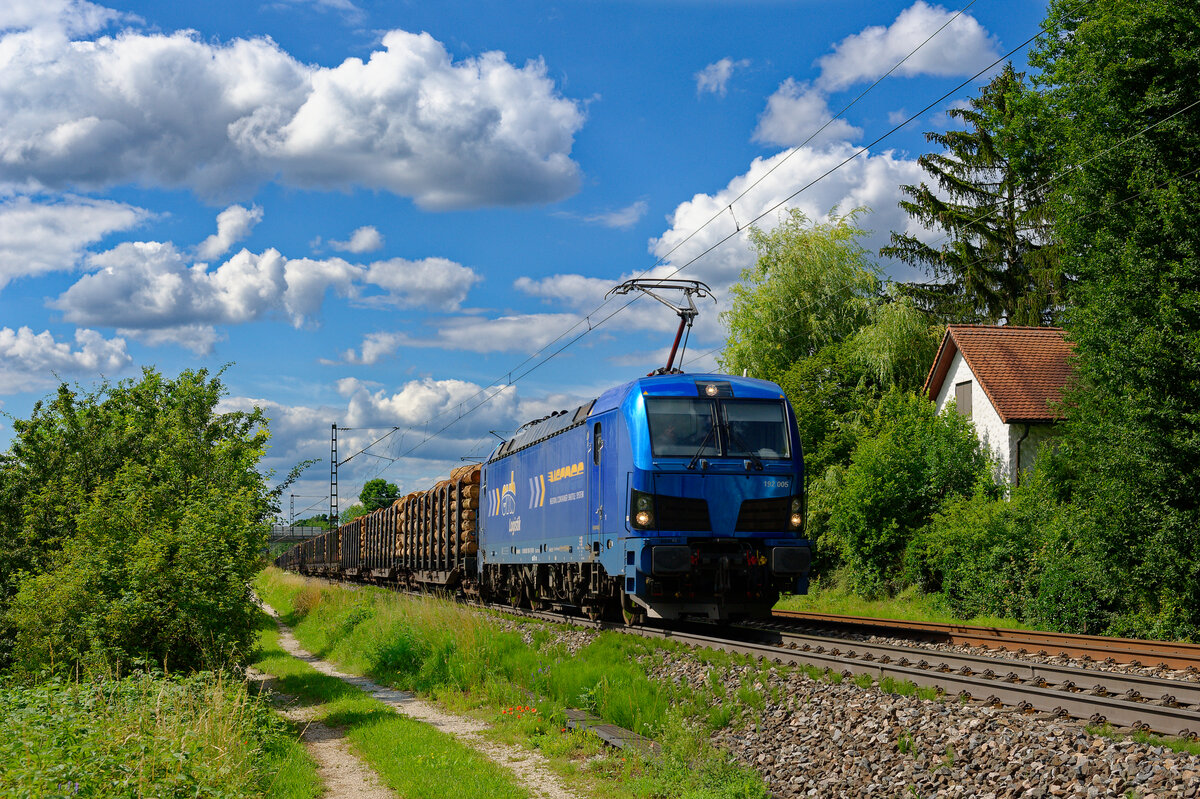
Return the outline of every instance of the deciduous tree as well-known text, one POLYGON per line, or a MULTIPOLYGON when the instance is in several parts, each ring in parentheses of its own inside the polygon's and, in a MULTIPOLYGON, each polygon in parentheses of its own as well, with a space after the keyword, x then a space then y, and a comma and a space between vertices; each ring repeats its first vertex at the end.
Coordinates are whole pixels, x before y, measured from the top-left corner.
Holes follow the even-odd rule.
POLYGON ((377 478, 366 481, 360 493, 359 498, 365 512, 369 513, 387 506, 397 499, 399 494, 398 486, 381 478, 377 478))
POLYGON ((877 269, 858 240, 866 233, 854 224, 859 211, 832 217, 828 223, 812 223, 799 209, 791 209, 770 232, 754 228, 749 237, 758 254, 755 266, 743 272, 741 282, 732 288, 732 309, 722 314, 730 332, 719 364, 727 372, 775 380, 794 363, 848 337, 868 320, 869 307, 879 294, 881 283, 877 269))
POLYGON ((1200 224, 1200 184, 1195 176, 1200 153, 1200 5, 1169 0, 1055 0, 1050 4, 1048 30, 1030 61, 1044 70, 1040 81, 1059 126, 1054 135, 1065 163, 1073 166, 1056 195, 1064 265, 1078 280, 1066 326, 1076 345, 1078 388, 1071 396, 1059 483, 1080 513, 1078 557, 1100 564, 1110 578, 1100 600, 1130 631, 1162 635, 1200 634, 1200 224))
POLYGON ((29 420, 15 420, 12 451, 0 467, 6 502, 17 510, 0 518, 0 537, 19 570, 0 606, 16 666, 33 674, 46 667, 124 667, 139 661, 184 668, 224 666, 242 654, 251 641, 255 611, 248 583, 258 567, 270 498, 257 467, 268 436, 262 412, 219 412, 224 385, 205 371, 186 371, 173 381, 148 368, 139 381, 127 381, 86 392, 63 385, 51 401, 37 404, 29 420))

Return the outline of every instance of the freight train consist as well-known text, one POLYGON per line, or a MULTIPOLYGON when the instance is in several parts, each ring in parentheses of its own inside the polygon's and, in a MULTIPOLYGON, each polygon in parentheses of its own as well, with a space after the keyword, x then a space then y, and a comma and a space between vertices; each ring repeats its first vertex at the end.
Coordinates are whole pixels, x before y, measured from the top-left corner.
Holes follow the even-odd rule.
POLYGON ((595 618, 623 614, 626 620, 692 617, 717 620, 767 614, 781 592, 806 592, 811 552, 805 531, 804 462, 792 408, 778 385, 757 379, 671 372, 643 377, 608 391, 588 404, 528 423, 498 446, 483 465, 462 466, 428 490, 409 494, 386 507, 283 553, 275 565, 302 573, 444 592, 530 607, 561 607, 595 618))

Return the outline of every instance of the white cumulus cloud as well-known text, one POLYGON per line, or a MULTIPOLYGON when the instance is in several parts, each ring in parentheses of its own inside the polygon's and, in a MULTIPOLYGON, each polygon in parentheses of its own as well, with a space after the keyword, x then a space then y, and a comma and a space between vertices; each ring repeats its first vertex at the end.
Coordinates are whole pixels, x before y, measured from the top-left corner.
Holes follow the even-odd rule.
POLYGON ((363 226, 356 229, 347 241, 340 241, 332 240, 328 242, 333 249, 357 254, 379 250, 383 245, 383 237, 374 226, 363 226))
POLYGON ((217 215, 217 233, 209 237, 198 246, 197 255, 203 259, 215 258, 224 254, 236 243, 246 238, 263 216, 263 209, 257 205, 248 209, 240 205, 232 205, 217 215))
POLYGON ((576 191, 581 177, 569 151, 584 119, 580 104, 561 95, 540 60, 515 67, 498 51, 456 61, 433 36, 392 29, 367 59, 349 58, 332 68, 304 64, 266 37, 213 43, 190 31, 161 34, 125 29, 115 35, 71 40, 110 19, 84 3, 58 4, 57 12, 11 14, 7 32, 0 33, 0 107, 6 110, 0 133, 0 182, 24 186, 92 188, 126 184, 188 188, 209 199, 244 194, 268 179, 303 188, 372 188, 410 197, 423 208, 440 209, 555 201, 576 191))
POLYGON ((697 86, 697 94, 712 93, 722 97, 726 96, 728 82, 736 68, 744 68, 749 65, 749 61, 744 59, 735 61, 729 57, 725 57, 716 62, 710 64, 695 74, 697 86))
POLYGON ((117 202, 68 197, 53 203, 38 203, 27 197, 16 197, 0 204, 0 290, 12 279, 74 269, 84 255, 86 248, 112 233, 134 228, 150 216, 147 210, 117 202))
POLYGON ((6 0, 0 7, 0 31, 28 31, 32 30, 69 35, 84 35, 93 33, 129 15, 82 0, 6 0))
MULTIPOLYGON (((873 80, 884 74, 949 20, 955 12, 919 0, 900 13, 890 26, 872 26, 846 38, 834 46, 835 51, 817 60, 822 72, 818 82, 821 88, 832 91, 843 89, 857 82, 873 80)), ((977 20, 968 14, 962 14, 932 40, 909 58, 892 74, 908 76, 925 74, 939 76, 971 75, 999 57, 995 40, 977 20)))
POLYGON ((200 353, 209 352, 221 336, 214 326, 242 324, 277 314, 299 327, 317 318, 328 291, 366 305, 455 311, 479 277, 473 270, 446 259, 432 258, 414 262, 399 258, 359 266, 340 259, 289 259, 273 248, 257 254, 243 249, 214 268, 203 262, 193 262, 171 242, 127 242, 87 257, 89 272, 51 303, 69 322, 116 327, 124 334, 152 345, 174 342, 200 353))
POLYGON ((382 288, 386 293, 362 296, 362 302, 372 305, 381 305, 405 308, 424 308, 432 310, 457 310, 470 290, 482 277, 471 269, 445 258, 432 257, 419 260, 396 258, 371 263, 367 268, 364 280, 369 285, 382 288))
POLYGON ((810 142, 815 145, 856 139, 863 131, 843 119, 834 120, 824 93, 807 84, 789 78, 771 95, 754 134, 754 141, 790 147, 810 142))
POLYGON ((741 227, 765 213, 755 224, 762 229, 772 229, 786 208, 797 207, 811 219, 823 221, 834 206, 842 213, 864 206, 873 212, 858 221, 871 232, 861 243, 871 252, 886 243, 891 230, 910 230, 911 220, 897 205, 900 185, 919 183, 925 174, 914 159, 906 159, 890 151, 859 156, 822 178, 857 150, 846 143, 819 148, 806 147, 755 160, 747 172, 734 178, 725 188, 714 194, 699 194, 680 204, 670 218, 671 227, 652 243, 654 254, 664 256, 678 246, 669 257, 671 265, 681 265, 699 256, 698 260, 678 276, 704 280, 717 290, 737 281, 741 270, 754 264, 754 253, 742 236, 701 257, 701 253, 736 230, 728 208, 731 202, 741 227), (683 241, 724 208, 724 217, 683 241), (735 203, 733 199, 759 180, 758 185, 735 203), (787 200, 799 188, 812 183, 812 187, 787 200), (770 209, 786 200, 779 209, 770 209))
POLYGON ((76 329, 74 336, 74 347, 70 342, 58 341, 48 330, 35 334, 31 328, 23 326, 16 330, 6 327, 0 329, 0 393, 9 394, 41 390, 53 385, 62 377, 112 375, 132 363, 123 338, 106 339, 96 331, 88 329, 76 329))

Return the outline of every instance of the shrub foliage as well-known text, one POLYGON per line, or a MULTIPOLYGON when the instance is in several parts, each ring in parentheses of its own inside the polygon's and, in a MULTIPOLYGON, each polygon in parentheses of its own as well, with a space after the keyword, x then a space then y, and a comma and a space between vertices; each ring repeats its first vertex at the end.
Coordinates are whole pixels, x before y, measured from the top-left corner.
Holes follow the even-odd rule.
POLYGON ((62 385, 55 396, 36 405, 29 420, 15 420, 12 452, 0 466, 4 491, 0 530, 8 568, 0 597, 7 659, 21 672, 124 669, 139 661, 181 668, 216 667, 232 662, 251 641, 253 608, 249 582, 258 566, 269 503, 263 477, 255 470, 268 437, 262 412, 217 412, 224 389, 219 379, 203 371, 185 372, 173 381, 148 368, 139 381, 126 381, 87 393, 62 385))

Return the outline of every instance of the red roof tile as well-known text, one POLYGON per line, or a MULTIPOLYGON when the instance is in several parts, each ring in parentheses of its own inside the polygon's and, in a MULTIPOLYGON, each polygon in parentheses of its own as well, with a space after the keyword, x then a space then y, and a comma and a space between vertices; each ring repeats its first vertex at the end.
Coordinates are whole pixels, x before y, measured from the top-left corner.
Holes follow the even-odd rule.
POLYGON ((1062 417, 1052 406, 1060 400, 1071 375, 1072 345, 1067 342, 1061 329, 1011 326, 949 325, 923 389, 932 400, 938 396, 955 353, 960 351, 1004 423, 1051 421, 1062 417))

